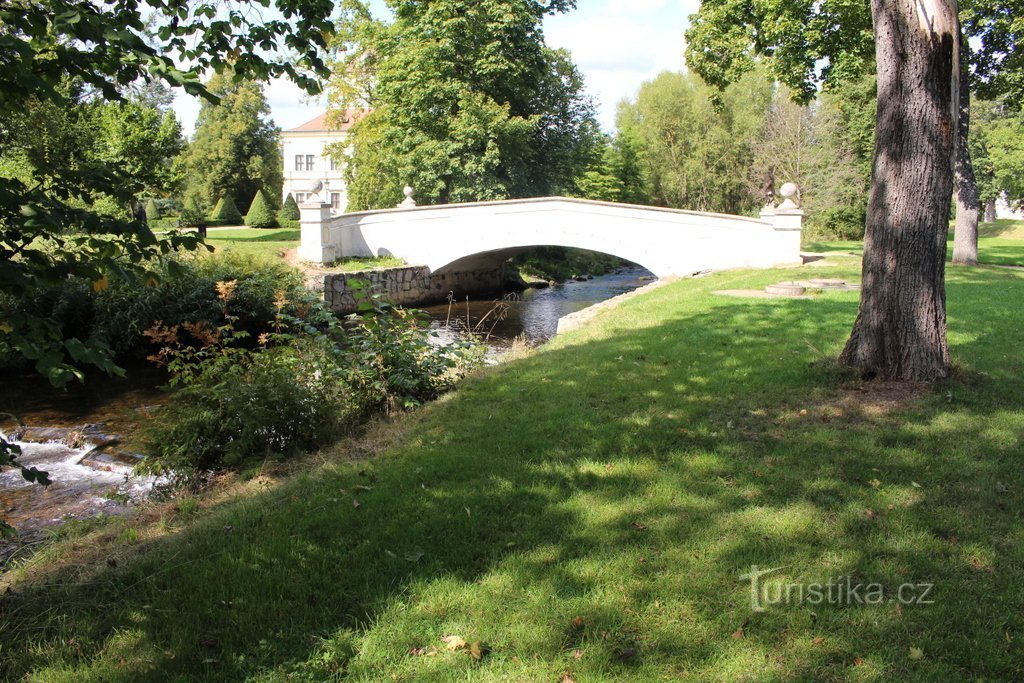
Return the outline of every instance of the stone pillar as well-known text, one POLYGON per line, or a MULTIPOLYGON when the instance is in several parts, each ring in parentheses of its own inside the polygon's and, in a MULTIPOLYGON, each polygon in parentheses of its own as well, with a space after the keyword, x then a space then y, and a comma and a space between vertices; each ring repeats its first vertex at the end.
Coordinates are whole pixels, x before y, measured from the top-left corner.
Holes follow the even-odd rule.
POLYGON ((802 263, 800 254, 804 211, 797 204, 793 199, 798 196, 798 189, 794 183, 786 183, 779 189, 784 201, 776 208, 768 206, 762 209, 760 216, 763 221, 771 223, 774 227, 775 237, 774 241, 777 263, 802 263))
POLYGON ((300 259, 317 263, 331 263, 337 258, 335 245, 330 242, 329 226, 331 219, 331 204, 317 201, 312 203, 304 203, 299 206, 300 212, 300 218, 301 240, 298 252, 300 259))

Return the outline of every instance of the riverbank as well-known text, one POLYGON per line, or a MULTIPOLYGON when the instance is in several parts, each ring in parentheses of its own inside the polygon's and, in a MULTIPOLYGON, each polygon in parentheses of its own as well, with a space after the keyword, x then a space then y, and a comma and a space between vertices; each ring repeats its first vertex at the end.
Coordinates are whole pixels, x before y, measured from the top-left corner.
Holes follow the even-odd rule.
MULTIPOLYGON (((1020 354, 1024 275, 1003 269, 950 267, 948 279, 950 340, 957 367, 956 379, 930 386, 862 384, 827 362, 841 350, 856 311, 856 292, 828 292, 807 300, 734 298, 713 294, 796 278, 793 270, 727 272, 676 282, 630 300, 519 360, 481 371, 448 397, 398 421, 379 421, 369 435, 310 457, 286 475, 263 474, 144 521, 114 520, 107 528, 61 542, 3 580, 0 677, 46 679, 351 680, 935 680, 1020 678, 1024 655, 1024 589, 1019 517, 1024 489, 1019 450, 1024 434, 1024 361, 1020 354), (750 582, 740 580, 752 567, 781 567, 772 577, 801 586, 844 579, 882 586, 882 604, 788 602, 752 612, 750 582)), ((858 261, 830 256, 839 264, 814 273, 857 281, 858 261)))

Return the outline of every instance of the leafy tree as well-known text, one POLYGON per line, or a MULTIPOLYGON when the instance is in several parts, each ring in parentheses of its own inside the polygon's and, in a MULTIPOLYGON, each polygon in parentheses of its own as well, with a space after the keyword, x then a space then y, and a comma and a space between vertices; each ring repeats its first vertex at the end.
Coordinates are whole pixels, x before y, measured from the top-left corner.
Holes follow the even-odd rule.
POLYGON ((957 121, 955 96, 958 89, 959 26, 955 5, 947 0, 923 0, 912 5, 890 0, 871 0, 869 19, 867 4, 831 0, 815 3, 753 6, 743 0, 706 0, 693 18, 688 37, 687 63, 714 85, 725 86, 750 67, 756 53, 764 56, 771 74, 791 87, 804 102, 814 94, 817 82, 841 81, 851 73, 863 73, 874 33, 878 102, 872 184, 867 213, 860 312, 841 360, 870 378, 931 380, 948 376, 950 367, 946 330, 944 275, 949 208, 953 185, 953 155, 957 121))
POLYGON ((147 200, 145 205, 145 209, 147 220, 151 221, 160 219, 161 215, 160 209, 153 197, 147 200))
POLYGON ((795 182, 800 189, 801 206, 806 210, 808 227, 825 235, 858 239, 863 235, 864 211, 869 183, 869 170, 862 167, 854 142, 847 139, 848 129, 842 112, 830 97, 820 98, 809 106, 797 104, 786 86, 780 86, 775 93, 767 116, 763 134, 752 143, 753 161, 750 168, 749 185, 752 195, 761 202, 765 179, 770 178, 776 183, 795 182))
MULTIPOLYGON (((130 84, 161 82, 215 100, 199 80, 203 73, 223 71, 230 63, 239 77, 259 79, 287 75, 310 92, 320 89, 315 79, 328 75, 321 56, 333 3, 327 0, 273 0, 281 19, 268 19, 252 9, 253 3, 167 0, 141 5, 133 0, 93 3, 68 0, 0 3, 0 149, 8 150, 23 123, 26 106, 65 111, 76 128, 82 117, 71 105, 84 89, 112 102, 127 100, 130 84), (77 92, 69 91, 68 84, 76 84, 77 92)), ((0 288, 15 299, 30 288, 59 285, 72 275, 87 278, 101 288, 109 275, 129 276, 145 269, 147 263, 181 247, 195 248, 196 237, 173 234, 158 238, 141 222, 103 215, 92 209, 94 195, 105 194, 122 206, 134 201, 146 185, 115 161, 89 159, 71 145, 69 155, 56 164, 0 164, 0 288)), ((90 364, 109 371, 117 371, 103 346, 61 337, 59 327, 41 316, 10 317, 0 312, 0 347, 35 363, 37 370, 58 384, 83 375, 77 366, 90 364)), ((0 467, 11 461, 12 450, 0 440, 0 467)), ((269 7, 272 0, 258 0, 256 4, 269 7)))
POLYGON ((656 205, 695 210, 743 213, 755 209, 756 201, 747 186, 747 172, 752 154, 752 142, 760 137, 771 96, 770 85, 762 73, 746 74, 741 83, 716 96, 696 75, 665 71, 651 81, 642 84, 635 101, 620 104, 618 118, 619 138, 641 146, 645 175, 649 182, 650 202, 656 205))
POLYGON ((978 124, 978 146, 983 149, 984 168, 990 175, 983 187, 985 192, 984 198, 994 200, 1001 195, 1013 206, 1019 207, 1024 204, 1024 112, 1009 108, 1005 102, 984 103, 978 124))
POLYGON ((244 221, 240 212, 231 196, 227 195, 219 199, 208 217, 212 220, 225 222, 236 226, 244 221))
POLYGON ((278 226, 276 214, 264 192, 260 190, 256 194, 245 217, 245 225, 256 228, 270 228, 278 226))
POLYGON ((280 218, 287 220, 296 220, 300 219, 300 211, 292 193, 288 193, 286 198, 280 211, 280 218))
POLYGON ((336 42, 340 55, 332 88, 336 106, 345 109, 370 105, 373 111, 354 125, 348 162, 350 210, 392 206, 401 199, 402 185, 413 184, 420 202, 429 204, 551 194, 571 189, 575 177, 589 160, 596 135, 592 104, 582 94, 582 79, 566 53, 545 48, 541 26, 544 15, 571 7, 569 0, 439 0, 429 3, 387 0, 395 19, 389 23, 373 20, 363 1, 345 2, 336 42))
POLYGON ((231 197, 237 205, 243 205, 263 187, 279 188, 282 183, 282 161, 279 148, 279 129, 269 120, 270 110, 260 83, 240 79, 229 73, 213 76, 206 87, 220 98, 218 103, 204 102, 200 110, 195 133, 183 160, 189 182, 188 193, 202 196, 209 204, 219 197, 231 197))

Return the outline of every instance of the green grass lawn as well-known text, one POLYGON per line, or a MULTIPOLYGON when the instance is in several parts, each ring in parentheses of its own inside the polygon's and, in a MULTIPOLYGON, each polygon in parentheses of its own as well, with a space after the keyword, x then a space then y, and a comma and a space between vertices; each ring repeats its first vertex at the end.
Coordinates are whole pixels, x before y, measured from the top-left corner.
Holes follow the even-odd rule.
MULTIPOLYGON (((794 279, 795 270, 725 272, 675 283, 631 300, 519 360, 484 370, 454 394, 387 428, 390 445, 380 454, 321 453, 301 476, 261 482, 200 510, 187 499, 149 530, 118 521, 115 532, 67 539, 5 579, 14 591, 0 597, 0 678, 48 681, 247 680, 260 681, 881 681, 1021 680, 1024 676, 1024 475, 1020 442, 1024 434, 1024 272, 958 267, 948 270, 949 331, 957 379, 917 388, 862 384, 832 367, 856 315, 857 293, 827 293, 810 300, 728 298, 711 293, 794 279), (738 578, 753 567, 782 567, 772 579, 800 585, 846 580, 881 585, 884 604, 777 604, 752 612, 750 584, 738 578), (928 585, 927 604, 898 604, 902 586, 928 585), (57 558, 70 555, 76 562, 57 570, 57 558)), ((840 266, 812 272, 857 279, 857 260, 838 258, 840 266)))
MULTIPOLYGON (((1007 220, 1001 219, 989 224, 979 225, 979 239, 978 250, 980 263, 993 265, 1024 266, 1024 221, 1007 220)), ((814 241, 804 245, 805 251, 818 252, 835 252, 857 254, 863 254, 863 241, 814 241)), ((953 238, 952 225, 948 239, 948 259, 952 256, 953 238)))
POLYGON ((222 230, 209 230, 206 241, 218 251, 233 251, 242 254, 278 258, 282 252, 298 247, 300 238, 300 230, 294 229, 260 229, 240 227, 222 230))

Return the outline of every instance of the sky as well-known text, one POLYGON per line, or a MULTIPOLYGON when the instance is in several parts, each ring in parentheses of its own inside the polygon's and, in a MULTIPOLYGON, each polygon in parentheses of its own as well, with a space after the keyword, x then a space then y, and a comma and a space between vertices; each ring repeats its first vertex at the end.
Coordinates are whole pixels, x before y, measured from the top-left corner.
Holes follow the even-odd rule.
MULTIPOLYGON (((620 99, 634 97, 641 83, 666 70, 683 69, 684 33, 688 15, 698 10, 699 0, 577 0, 579 8, 565 14, 547 17, 544 28, 547 45, 554 48, 567 48, 585 77, 587 92, 594 97, 600 125, 608 132, 613 132, 616 107, 620 99)), ((323 101, 312 100, 287 80, 275 80, 264 87, 274 122, 283 129, 293 128, 321 113, 325 105, 323 101)), ((188 136, 192 134, 199 108, 198 100, 179 92, 174 107, 188 136)), ((372 5, 383 14, 382 5, 376 0, 372 5)))

